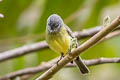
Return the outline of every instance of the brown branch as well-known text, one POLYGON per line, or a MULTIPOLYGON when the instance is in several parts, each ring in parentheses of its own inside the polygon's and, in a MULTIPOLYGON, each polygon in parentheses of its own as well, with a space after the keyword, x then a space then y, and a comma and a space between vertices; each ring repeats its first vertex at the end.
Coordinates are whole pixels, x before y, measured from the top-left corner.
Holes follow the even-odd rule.
MULTIPOLYGON (((92 37, 93 36, 100 31, 103 27, 104 26, 98 26, 93 28, 85 30, 84 30, 80 32, 75 32, 72 34, 76 36, 78 40, 83 39, 87 37, 92 37)), ((114 31, 120 30, 120 24, 118 27, 113 30, 114 31)))
MULTIPOLYGON (((6 60, 21 56, 26 54, 30 54, 32 52, 40 50, 47 49, 48 47, 47 43, 44 41, 36 43, 30 45, 26 45, 22 47, 17 48, 7 51, 0 53, 0 62, 6 61, 6 60)), ((81 31, 82 32, 75 32, 73 33, 78 39, 79 40, 84 38, 93 36, 94 35, 102 29, 102 26, 98 26, 98 27, 93 28, 81 31)), ((120 30, 120 26, 118 26, 115 30, 116 32, 116 30, 120 30)))
POLYGON ((46 42, 45 41, 41 41, 43 42, 35 43, 30 45, 26 45, 22 47, 17 48, 12 50, 6 51, 2 53, 0 53, 0 62, 13 58, 27 54, 35 51, 41 50, 47 48, 48 48, 48 46, 46 42))
MULTIPOLYGON (((25 69, 10 73, 0 78, 0 80, 6 80, 14 78, 18 76, 27 76, 25 75, 29 76, 30 74, 30 76, 36 73, 42 72, 49 69, 50 68, 55 64, 58 58, 57 59, 53 59, 53 60, 46 63, 42 63, 40 66, 36 67, 27 68, 25 69)), ((84 61, 87 66, 91 66, 96 65, 108 63, 120 63, 120 58, 100 58, 98 59, 84 60, 84 61)), ((70 64, 70 63, 65 66, 66 67, 75 67, 75 64, 70 64)))
POLYGON ((49 79, 57 72, 68 63, 74 59, 75 57, 79 56, 79 54, 83 52, 89 48, 94 45, 98 42, 109 33, 115 28, 119 25, 120 25, 120 15, 119 17, 115 19, 112 23, 104 28, 92 37, 88 40, 73 51, 67 55, 60 61, 58 65, 56 64, 53 66, 47 71, 37 78, 36 80, 48 80, 49 79))
POLYGON ((102 39, 98 42, 102 42, 111 38, 118 36, 120 36, 120 30, 118 30, 110 33, 102 39))

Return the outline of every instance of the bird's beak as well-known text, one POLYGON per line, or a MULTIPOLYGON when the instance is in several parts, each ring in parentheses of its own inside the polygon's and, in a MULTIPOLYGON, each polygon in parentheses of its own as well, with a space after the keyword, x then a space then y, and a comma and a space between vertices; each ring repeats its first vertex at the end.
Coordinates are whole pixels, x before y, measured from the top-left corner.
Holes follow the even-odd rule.
POLYGON ((53 33, 55 31, 51 30, 50 29, 50 33, 53 33))

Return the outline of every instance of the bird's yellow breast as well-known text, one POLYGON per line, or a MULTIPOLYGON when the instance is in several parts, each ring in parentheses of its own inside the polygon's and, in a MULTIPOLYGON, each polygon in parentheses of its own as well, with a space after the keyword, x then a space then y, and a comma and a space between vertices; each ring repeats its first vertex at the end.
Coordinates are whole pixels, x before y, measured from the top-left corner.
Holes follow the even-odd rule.
POLYGON ((71 42, 71 38, 68 33, 64 27, 62 27, 58 33, 52 34, 47 34, 46 39, 49 45, 49 47, 53 50, 58 53, 64 53, 64 55, 67 53, 70 48, 71 42))

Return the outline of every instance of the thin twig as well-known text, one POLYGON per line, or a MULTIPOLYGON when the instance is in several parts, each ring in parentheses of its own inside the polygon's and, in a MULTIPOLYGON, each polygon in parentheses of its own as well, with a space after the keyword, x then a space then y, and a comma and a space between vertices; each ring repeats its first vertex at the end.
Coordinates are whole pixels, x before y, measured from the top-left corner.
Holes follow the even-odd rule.
POLYGON ((120 30, 115 31, 110 33, 102 39, 98 42, 102 42, 109 39, 113 37, 120 36, 120 30))
POLYGON ((53 66, 47 71, 37 78, 36 80, 48 80, 49 79, 57 72, 68 63, 71 61, 81 53, 83 52, 94 45, 98 42, 100 41, 98 40, 100 40, 113 30, 115 28, 119 25, 120 25, 120 16, 118 17, 109 25, 105 27, 100 31, 88 40, 77 48, 63 58, 58 64, 57 66, 57 64, 53 66))
MULTIPOLYGON (((26 45, 22 47, 17 48, 10 50, 0 53, 0 62, 6 61, 6 60, 18 57, 23 55, 30 54, 32 52, 40 50, 47 49, 48 47, 47 43, 44 41, 36 43, 33 44, 27 45, 26 45)), ((98 32, 103 28, 103 26, 99 26, 94 28, 93 28, 81 31, 82 32, 74 32, 73 35, 75 35, 78 39, 79 40, 84 38, 89 37, 94 35, 98 32)), ((116 32, 116 30, 120 30, 120 26, 118 26, 115 30, 116 32)))
MULTIPOLYGON (((10 73, 0 78, 0 80, 6 80, 14 78, 18 76, 27 76, 25 75, 29 76, 30 74, 30 76, 36 73, 42 72, 49 69, 50 68, 55 64, 58 58, 57 59, 53 59, 53 60, 46 63, 42 63, 40 66, 36 67, 27 68, 25 69, 10 73)), ((120 58, 100 58, 98 59, 84 60, 84 61, 87 66, 91 66, 96 65, 108 63, 120 63, 120 58)), ((65 66, 66 67, 75 67, 75 64, 70 64, 70 63, 65 66)))

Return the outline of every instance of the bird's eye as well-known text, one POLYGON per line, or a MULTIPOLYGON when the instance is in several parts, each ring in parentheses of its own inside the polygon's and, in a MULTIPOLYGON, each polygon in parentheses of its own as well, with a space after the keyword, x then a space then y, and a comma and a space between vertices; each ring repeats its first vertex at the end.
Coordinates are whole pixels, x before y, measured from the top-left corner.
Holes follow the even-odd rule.
POLYGON ((58 27, 59 25, 60 24, 55 24, 55 27, 58 27))

